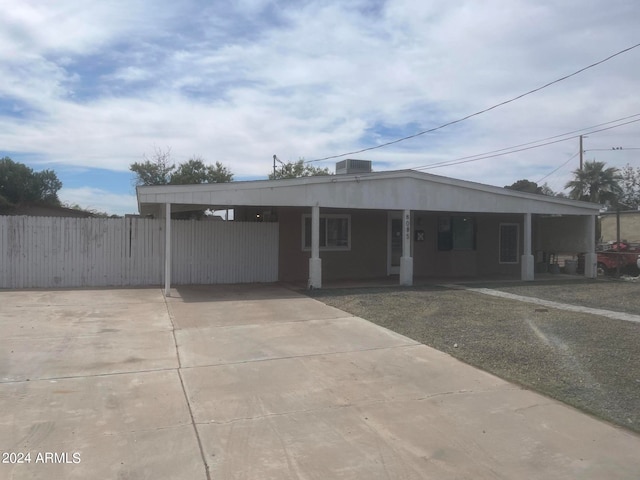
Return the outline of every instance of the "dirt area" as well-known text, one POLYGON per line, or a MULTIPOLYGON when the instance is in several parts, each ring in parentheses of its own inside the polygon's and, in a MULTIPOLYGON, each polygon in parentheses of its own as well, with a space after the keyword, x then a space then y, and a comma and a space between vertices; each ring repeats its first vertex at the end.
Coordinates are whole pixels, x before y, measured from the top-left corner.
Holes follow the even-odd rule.
MULTIPOLYGON (((492 297, 472 292, 436 287, 417 287, 405 289, 394 288, 328 289, 311 292, 313 297, 325 303, 366 319, 442 351, 503 378, 530 388, 636 432, 640 432, 640 323, 609 319, 601 316, 564 311, 518 301, 492 297)), ((526 283, 474 285, 513 293, 597 308, 640 314, 639 284, 605 280, 601 281, 526 283)))

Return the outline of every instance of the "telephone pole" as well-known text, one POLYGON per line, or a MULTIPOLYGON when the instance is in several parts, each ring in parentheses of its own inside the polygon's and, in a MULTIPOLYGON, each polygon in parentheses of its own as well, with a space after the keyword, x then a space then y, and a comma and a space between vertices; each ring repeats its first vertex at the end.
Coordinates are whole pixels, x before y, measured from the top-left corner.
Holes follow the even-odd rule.
POLYGON ((579 138, 579 145, 580 153, 579 151, 580 165, 580 169, 582 172, 583 168, 583 135, 580 135, 579 138))
POLYGON ((277 179, 276 174, 276 161, 282 165, 284 166, 283 162, 274 154, 273 157, 273 179, 277 179))

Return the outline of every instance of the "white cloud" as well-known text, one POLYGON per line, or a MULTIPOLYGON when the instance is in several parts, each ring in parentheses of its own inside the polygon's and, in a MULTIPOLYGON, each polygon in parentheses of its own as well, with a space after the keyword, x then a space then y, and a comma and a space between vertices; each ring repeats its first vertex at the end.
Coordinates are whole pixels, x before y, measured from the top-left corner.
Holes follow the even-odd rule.
MULTIPOLYGON (((89 10, 82 2, 33 3, 0 1, 11 12, 0 25, 0 73, 3 78, 0 95, 13 101, 14 116, 0 116, 0 150, 38 154, 43 161, 124 171, 156 146, 170 146, 177 162, 195 154, 227 164, 237 176, 267 175, 273 153, 286 160, 311 159, 356 150, 435 126, 500 102, 585 66, 637 41, 638 4, 633 0, 603 4, 599 1, 541 2, 527 0, 448 3, 411 0, 380 2, 297 2, 281 8, 265 0, 244 0, 233 10, 187 1, 179 8, 168 2, 102 2, 89 10)), ((463 123, 395 146, 358 155, 404 168, 483 152, 538 139, 640 112, 640 98, 637 94, 640 48, 575 77, 463 123)), ((577 151, 577 141, 432 172, 500 185, 542 177, 577 151)), ((611 144, 635 147, 637 127, 631 126, 589 137, 587 149, 611 144)), ((633 161, 625 152, 607 155, 607 162, 633 161)))
POLYGON ((84 55, 106 47, 111 44, 149 35, 153 31, 161 28, 175 16, 180 7, 172 2, 167 2, 160 8, 156 8, 157 3, 141 0, 108 0, 89 4, 81 0, 58 0, 54 2, 43 2, 31 0, 1 0, 0 5, 3 12, 3 18, 0 22, 0 38, 4 47, 0 48, 0 52, 17 54, 26 51, 36 51, 42 54, 58 54, 63 53, 84 55))

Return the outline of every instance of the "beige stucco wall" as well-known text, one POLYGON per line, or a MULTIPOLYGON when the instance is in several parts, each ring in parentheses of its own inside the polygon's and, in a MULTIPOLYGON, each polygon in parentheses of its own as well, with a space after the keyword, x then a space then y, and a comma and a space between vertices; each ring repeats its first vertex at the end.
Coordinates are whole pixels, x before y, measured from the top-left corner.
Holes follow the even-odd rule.
MULTIPOLYGON (((621 240, 633 243, 640 243, 640 211, 635 212, 621 212, 620 217, 620 236, 621 240)), ((609 242, 616 241, 617 237, 616 224, 616 214, 607 214, 600 217, 601 225, 601 238, 603 242, 609 242)))
POLYGON ((425 277, 458 277, 496 275, 518 276, 520 272, 520 264, 499 264, 499 223, 518 223, 520 227, 520 235, 519 248, 522 253, 522 215, 476 215, 476 250, 461 250, 439 251, 437 244, 437 219, 440 214, 436 214, 428 212, 415 212, 414 217, 414 229, 425 230, 425 242, 414 242, 413 248, 414 264, 414 275, 425 277))
MULTIPOLYGON (((359 278, 373 278, 386 276, 387 246, 387 212, 368 210, 349 211, 338 209, 321 209, 321 214, 347 213, 351 215, 351 249, 347 251, 320 251, 322 262, 322 275, 324 280, 359 278)), ((278 208, 278 219, 280 226, 279 276, 281 281, 305 281, 308 277, 308 261, 311 252, 302 250, 302 216, 311 213, 309 208, 278 208)))
MULTIPOLYGON (((522 215, 476 215, 476 250, 460 251, 437 251, 437 214, 430 212, 413 212, 412 239, 416 230, 425 230, 425 242, 413 241, 414 277, 460 277, 494 275, 520 276, 520 264, 500 264, 498 243, 500 222, 518 223, 520 227, 520 253, 523 247, 522 215)), ((387 276, 388 213, 384 211, 364 210, 351 211, 335 209, 321 209, 321 214, 338 213, 349 213, 351 217, 351 251, 321 251, 323 279, 328 280, 338 279, 377 278, 387 276)), ((308 261, 311 252, 302 250, 302 215, 311 213, 309 208, 278 208, 278 219, 280 226, 279 275, 280 281, 305 281, 308 277, 308 261)))
MULTIPOLYGON (((439 251, 437 244, 437 226, 438 216, 452 214, 416 211, 412 217, 412 250, 415 277, 449 277, 504 276, 519 278, 521 271, 520 257, 524 247, 524 216, 515 214, 488 214, 472 215, 476 221, 476 250, 462 250, 439 251), (515 223, 519 225, 519 247, 518 264, 499 264, 499 228, 501 223, 515 223), (415 230, 424 230, 426 239, 421 242, 415 241, 415 230)), ((323 279, 329 280, 338 279, 377 278, 387 276, 388 215, 386 211, 359 210, 321 209, 321 214, 336 213, 347 213, 351 215, 351 251, 321 251, 323 279)), ((532 221, 532 252, 580 253, 588 250, 587 234, 589 217, 583 216, 546 217, 534 215, 532 221)), ((311 213, 309 208, 277 208, 280 227, 279 273, 280 281, 305 281, 308 277, 308 261, 311 252, 302 250, 302 215, 311 213)))

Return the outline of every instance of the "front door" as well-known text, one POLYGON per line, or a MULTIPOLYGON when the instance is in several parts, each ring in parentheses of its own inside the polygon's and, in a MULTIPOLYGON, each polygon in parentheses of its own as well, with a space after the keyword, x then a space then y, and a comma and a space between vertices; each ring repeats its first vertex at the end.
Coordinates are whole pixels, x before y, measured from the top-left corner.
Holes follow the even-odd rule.
POLYGON ((402 255, 402 237, 403 229, 402 212, 389 212, 388 217, 388 244, 387 267, 387 271, 388 275, 395 275, 400 273, 400 259, 402 255))

